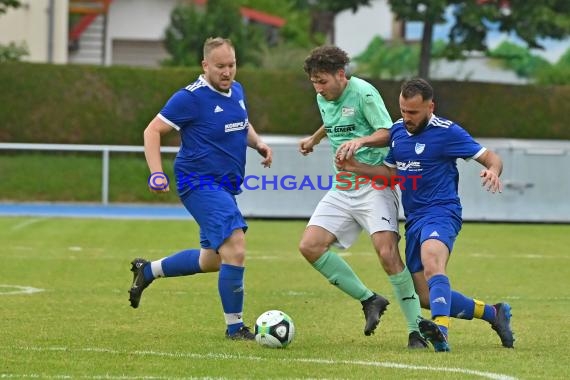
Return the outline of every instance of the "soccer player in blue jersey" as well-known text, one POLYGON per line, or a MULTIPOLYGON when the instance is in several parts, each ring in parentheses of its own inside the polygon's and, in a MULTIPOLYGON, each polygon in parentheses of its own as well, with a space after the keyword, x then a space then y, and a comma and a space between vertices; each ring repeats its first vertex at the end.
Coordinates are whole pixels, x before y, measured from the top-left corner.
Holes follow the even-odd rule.
MULTIPOLYGON (((401 259, 398 248, 398 194, 392 189, 377 191, 369 184, 356 184, 354 175, 350 173, 339 182, 338 171, 332 188, 319 203, 313 213, 299 245, 300 251, 307 261, 331 283, 356 300, 361 301, 365 319, 364 334, 368 336, 373 333, 389 303, 387 299, 369 289, 360 279, 345 260, 332 250, 332 246, 345 249, 353 245, 363 229, 367 232, 383 267, 388 275, 398 302, 407 320, 409 348, 427 348, 427 343, 420 335, 417 321, 421 313, 419 298, 416 293, 411 275, 401 259)), ((371 84, 357 77, 349 77, 346 71, 349 60, 347 53, 335 46, 322 46, 314 49, 305 61, 304 68, 317 93, 317 101, 323 124, 314 134, 299 141, 299 151, 306 156, 326 135, 332 144, 331 164, 333 164, 336 150, 342 145, 355 152, 359 159, 370 164, 380 164, 386 154, 392 122, 379 93, 371 84)))
POLYGON ((401 184, 402 202, 406 219, 406 263, 413 275, 416 288, 424 308, 431 309, 432 320, 422 319, 419 323, 420 331, 432 344, 436 352, 449 351, 448 332, 450 317, 465 319, 480 318, 490 323, 499 336, 504 347, 513 348, 514 339, 510 324, 511 308, 508 303, 488 304, 466 296, 452 289, 445 270, 456 238, 462 226, 462 209, 458 193, 458 172, 455 161, 459 158, 475 160, 485 167, 480 174, 483 187, 492 192, 501 192, 502 186, 499 176, 502 170, 502 160, 497 154, 481 146, 462 128, 454 122, 434 115, 433 89, 427 81, 417 77, 402 84, 399 102, 402 118, 395 123, 391 129, 390 152, 381 166, 372 166, 360 162, 349 154, 341 151, 337 156, 337 168, 356 172, 371 178, 397 178, 401 184), (416 181, 415 186, 407 180, 411 178, 416 181))
POLYGON ((245 169, 247 146, 256 149, 263 158, 261 163, 268 168, 272 161, 272 150, 260 138, 249 121, 243 88, 234 78, 236 74, 236 63, 235 50, 230 40, 218 37, 206 39, 203 49, 202 74, 191 84, 175 93, 144 131, 144 144, 146 161, 150 170, 149 186, 152 192, 169 192, 168 182, 164 182, 160 150, 161 136, 175 129, 181 134, 181 146, 174 163, 178 194, 183 204, 200 226, 200 249, 188 249, 152 262, 139 258, 132 260, 133 281, 129 291, 131 307, 138 308, 143 290, 156 278, 183 276, 206 272, 219 272, 218 287, 226 323, 226 337, 235 340, 254 340, 254 335, 244 323, 242 317, 244 298, 245 234, 247 225, 236 203, 235 196, 240 193, 245 169), (157 175, 161 180, 153 180, 157 175))

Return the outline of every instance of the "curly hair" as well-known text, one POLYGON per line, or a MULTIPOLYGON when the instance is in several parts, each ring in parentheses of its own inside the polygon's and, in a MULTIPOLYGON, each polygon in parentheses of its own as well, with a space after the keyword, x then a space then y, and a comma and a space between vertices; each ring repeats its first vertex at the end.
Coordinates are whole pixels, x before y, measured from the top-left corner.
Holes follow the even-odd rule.
POLYGON ((335 46, 319 46, 321 47, 314 48, 304 62, 304 71, 310 76, 317 73, 323 72, 333 74, 342 69, 347 69, 350 59, 347 53, 341 49, 335 46))

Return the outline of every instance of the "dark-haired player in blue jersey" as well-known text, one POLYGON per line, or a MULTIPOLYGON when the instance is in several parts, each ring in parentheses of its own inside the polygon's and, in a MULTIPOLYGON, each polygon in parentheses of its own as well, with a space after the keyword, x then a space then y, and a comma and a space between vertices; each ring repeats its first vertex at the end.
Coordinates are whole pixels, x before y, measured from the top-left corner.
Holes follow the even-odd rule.
POLYGON ((181 145, 174 164, 178 194, 183 204, 200 226, 200 249, 189 249, 152 262, 139 258, 132 260, 133 281, 129 291, 131 307, 138 308, 143 290, 156 278, 191 275, 198 273, 219 271, 218 288, 226 323, 226 337, 235 340, 253 340, 254 335, 242 320, 244 296, 245 233, 247 225, 236 203, 235 196, 241 192, 240 186, 244 177, 247 146, 256 149, 263 158, 261 163, 268 168, 272 162, 272 150, 259 137, 248 120, 244 92, 240 83, 234 81, 236 70, 235 50, 230 40, 218 37, 207 39, 204 44, 202 66, 204 73, 194 82, 175 93, 144 131, 144 144, 146 160, 151 173, 149 185, 152 192, 169 192, 168 182, 155 180, 154 176, 164 179, 160 152, 161 136, 175 129, 181 134, 181 145))
POLYGON ((500 337, 503 346, 513 348, 514 339, 510 325, 511 309, 508 303, 487 304, 452 290, 446 272, 446 267, 456 238, 462 226, 462 209, 458 193, 458 172, 455 161, 459 158, 476 160, 485 167, 481 172, 482 186, 493 193, 503 191, 499 177, 502 170, 502 160, 497 154, 481 146, 462 128, 454 122, 434 115, 433 89, 427 81, 417 77, 402 84, 399 101, 402 118, 391 127, 390 151, 382 166, 372 166, 361 163, 341 152, 337 157, 337 168, 355 172, 372 178, 377 175, 388 177, 396 175, 401 184, 402 202, 406 219, 406 259, 407 265, 414 278, 414 282, 423 307, 431 310, 432 320, 422 319, 419 323, 420 331, 432 344, 436 352, 449 351, 448 332, 450 317, 465 319, 476 318, 486 320, 500 337), (417 181, 415 186, 404 181, 410 177, 417 181))

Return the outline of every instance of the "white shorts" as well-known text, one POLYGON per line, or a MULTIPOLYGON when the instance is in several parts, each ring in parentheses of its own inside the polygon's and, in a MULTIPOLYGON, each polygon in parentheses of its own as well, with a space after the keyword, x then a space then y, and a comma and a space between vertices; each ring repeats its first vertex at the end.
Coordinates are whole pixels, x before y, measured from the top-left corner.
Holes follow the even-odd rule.
POLYGON ((369 235, 381 231, 393 231, 399 234, 398 221, 399 196, 397 192, 389 188, 382 190, 375 189, 368 185, 355 190, 344 191, 340 190, 331 190, 321 199, 309 221, 308 226, 313 225, 322 227, 334 235, 337 240, 334 245, 343 249, 350 247, 357 239, 363 229, 367 231, 369 235))

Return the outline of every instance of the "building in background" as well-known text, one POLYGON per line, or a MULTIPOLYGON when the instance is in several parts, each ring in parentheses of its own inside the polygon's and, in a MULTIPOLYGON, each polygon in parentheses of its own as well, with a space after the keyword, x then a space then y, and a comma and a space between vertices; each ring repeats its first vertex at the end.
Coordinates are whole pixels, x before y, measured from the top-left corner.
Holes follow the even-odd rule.
POLYGON ((33 62, 64 64, 68 62, 68 24, 69 6, 68 0, 21 0, 21 7, 17 9, 9 8, 6 14, 0 15, 0 44, 7 45, 12 42, 25 45, 29 53, 24 59, 33 62))
MULTIPOLYGON (((205 6, 207 0, 21 0, 22 6, 17 9, 9 9, 7 13, 0 18, 0 43, 7 45, 11 42, 22 43, 27 46, 29 53, 25 60, 32 62, 65 64, 69 63, 84 64, 113 65, 117 64, 156 67, 168 56, 163 44, 165 31, 170 23, 170 14, 177 5, 192 2, 199 8, 205 6)), ((252 8, 240 7, 243 23, 254 23, 263 26, 269 44, 277 43, 278 31, 285 23, 284 19, 252 8)))

